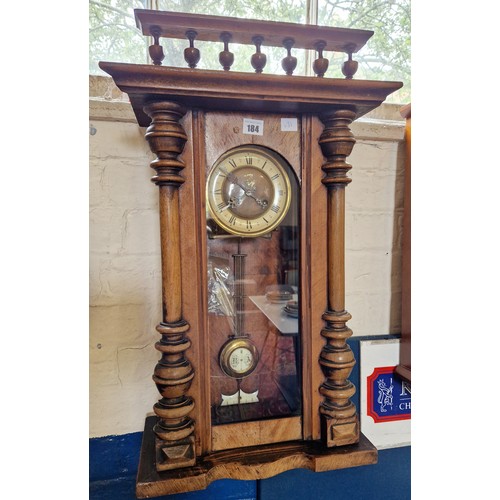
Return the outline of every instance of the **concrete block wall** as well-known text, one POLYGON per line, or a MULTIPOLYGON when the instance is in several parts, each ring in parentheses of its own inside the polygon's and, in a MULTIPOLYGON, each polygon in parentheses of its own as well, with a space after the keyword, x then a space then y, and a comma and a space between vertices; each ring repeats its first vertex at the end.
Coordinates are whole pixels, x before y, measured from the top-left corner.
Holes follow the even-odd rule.
MULTIPOLYGON (((149 181, 153 173, 148 164, 153 157, 144 138, 144 129, 139 128, 127 99, 105 77, 90 77, 89 117, 90 121, 90 335, 90 438, 143 431, 144 419, 158 398, 151 376, 159 355, 153 345, 159 339, 155 327, 161 316, 161 294, 157 187, 149 181)), ((353 317, 349 324, 355 336, 390 334, 400 332, 401 272, 401 224, 403 209, 404 158, 404 124, 397 105, 385 105, 351 125, 357 141, 350 158, 352 183, 347 188, 346 204, 346 307, 353 317)))

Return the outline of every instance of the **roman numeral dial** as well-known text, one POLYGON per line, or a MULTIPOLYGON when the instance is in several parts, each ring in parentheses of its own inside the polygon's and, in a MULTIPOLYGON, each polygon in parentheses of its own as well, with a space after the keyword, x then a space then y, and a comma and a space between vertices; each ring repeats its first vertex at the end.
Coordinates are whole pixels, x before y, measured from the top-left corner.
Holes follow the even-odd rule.
POLYGON ((291 170, 285 159, 268 148, 253 145, 237 147, 223 154, 215 163, 208 174, 206 191, 208 214, 222 229, 234 235, 252 237, 263 235, 275 229, 285 217, 291 202, 291 190, 289 177, 291 170))

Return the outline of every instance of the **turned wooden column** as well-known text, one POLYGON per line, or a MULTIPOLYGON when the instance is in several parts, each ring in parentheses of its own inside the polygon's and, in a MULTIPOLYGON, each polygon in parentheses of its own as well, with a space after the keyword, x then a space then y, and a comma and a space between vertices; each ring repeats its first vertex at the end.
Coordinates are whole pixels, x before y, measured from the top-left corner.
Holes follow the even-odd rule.
POLYGON ((328 112, 320 117, 325 126, 319 140, 323 155, 328 160, 321 166, 326 176, 321 180, 327 189, 327 246, 328 296, 327 309, 322 317, 326 324, 321 333, 326 342, 321 351, 319 362, 325 378, 320 388, 320 392, 324 399, 320 405, 321 435, 324 444, 329 447, 357 443, 359 439, 359 423, 355 406, 350 399, 355 393, 355 387, 348 379, 355 363, 354 354, 345 341, 352 335, 352 330, 345 325, 351 316, 345 309, 345 187, 352 180, 346 175, 351 166, 346 162, 346 158, 351 152, 356 140, 348 127, 355 117, 355 113, 347 109, 328 112))
POLYGON ((191 344, 186 335, 190 325, 182 318, 181 256, 180 233, 179 190, 184 180, 179 173, 185 166, 178 158, 184 147, 187 137, 179 121, 186 112, 181 106, 172 102, 157 102, 145 106, 144 111, 151 117, 152 121, 145 134, 151 149, 158 157, 150 163, 156 174, 151 180, 159 187, 159 202, 162 272, 162 320, 156 330, 163 336, 155 346, 162 355, 154 371, 153 379, 162 397, 153 408, 159 419, 154 428, 156 436, 156 469, 160 471, 175 468, 190 466, 195 464, 194 436, 194 422, 189 416, 194 407, 194 401, 187 394, 194 376, 193 367, 185 355, 191 344))

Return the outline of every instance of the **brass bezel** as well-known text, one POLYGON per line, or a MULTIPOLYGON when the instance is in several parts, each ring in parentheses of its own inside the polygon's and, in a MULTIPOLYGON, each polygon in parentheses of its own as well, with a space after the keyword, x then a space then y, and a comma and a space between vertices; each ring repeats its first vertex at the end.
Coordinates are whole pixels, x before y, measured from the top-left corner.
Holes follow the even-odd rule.
MULTIPOLYGON (((264 235, 276 229, 282 221, 288 212, 291 202, 292 195, 289 174, 287 171, 288 162, 280 155, 274 151, 266 147, 257 145, 244 145, 233 148, 222 155, 216 160, 207 176, 206 185, 206 190, 207 210, 210 217, 225 231, 231 234, 242 237, 255 237, 264 235), (232 156, 241 154, 246 152, 250 152, 260 156, 265 156, 281 173, 285 182, 287 191, 284 208, 277 219, 264 229, 257 231, 241 231, 233 228, 225 222, 213 208, 210 203, 211 195, 209 188, 211 177, 217 169, 218 166, 232 156)), ((243 218, 239 217, 241 220, 248 220, 243 218)), ((271 178, 268 179, 274 184, 271 178)), ((271 206, 266 213, 271 210, 271 206)), ((251 221, 255 219, 247 219, 251 221)))
POLYGON ((234 337, 225 342, 221 349, 219 356, 219 363, 222 370, 225 374, 233 378, 240 379, 247 377, 254 371, 257 366, 259 359, 259 355, 256 346, 252 343, 248 337, 234 337), (249 369, 242 373, 234 371, 230 366, 229 360, 232 353, 238 348, 244 348, 248 350, 252 353, 252 364, 249 369))

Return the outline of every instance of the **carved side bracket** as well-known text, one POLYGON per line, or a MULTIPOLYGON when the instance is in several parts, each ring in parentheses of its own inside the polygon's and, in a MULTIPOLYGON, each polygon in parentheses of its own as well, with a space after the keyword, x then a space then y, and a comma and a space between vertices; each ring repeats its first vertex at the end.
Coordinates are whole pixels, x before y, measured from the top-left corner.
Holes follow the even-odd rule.
POLYGON ((356 116, 355 112, 348 109, 327 112, 320 117, 325 126, 319 140, 320 147, 327 161, 321 166, 326 175, 321 182, 327 187, 328 205, 327 204, 328 299, 327 309, 322 317, 326 325, 320 334, 327 340, 321 351, 319 362, 325 378, 319 390, 324 399, 320 406, 322 441, 329 447, 357 443, 359 439, 359 423, 355 405, 349 400, 355 393, 355 387, 348 379, 355 362, 354 356, 346 341, 352 334, 352 330, 345 325, 351 316, 345 309, 345 267, 344 262, 345 240, 345 187, 351 180, 346 174, 352 167, 346 162, 346 158, 351 152, 356 141, 348 126, 356 116))
POLYGON ((158 471, 190 466, 194 465, 196 460, 194 445, 194 421, 188 416, 194 408, 194 401, 187 394, 194 376, 194 369, 184 354, 192 344, 186 336, 190 326, 182 317, 181 257, 180 236, 179 188, 185 180, 179 173, 185 166, 178 158, 184 147, 187 137, 179 121, 186 112, 181 106, 172 102, 159 102, 145 106, 144 111, 151 117, 152 121, 145 134, 151 149, 158 157, 150 163, 156 174, 152 179, 159 187, 159 200, 162 270, 162 293, 163 319, 156 329, 163 337, 154 347, 163 354, 154 371, 153 379, 162 397, 153 408, 159 419, 153 430, 156 435, 156 467, 158 471))

